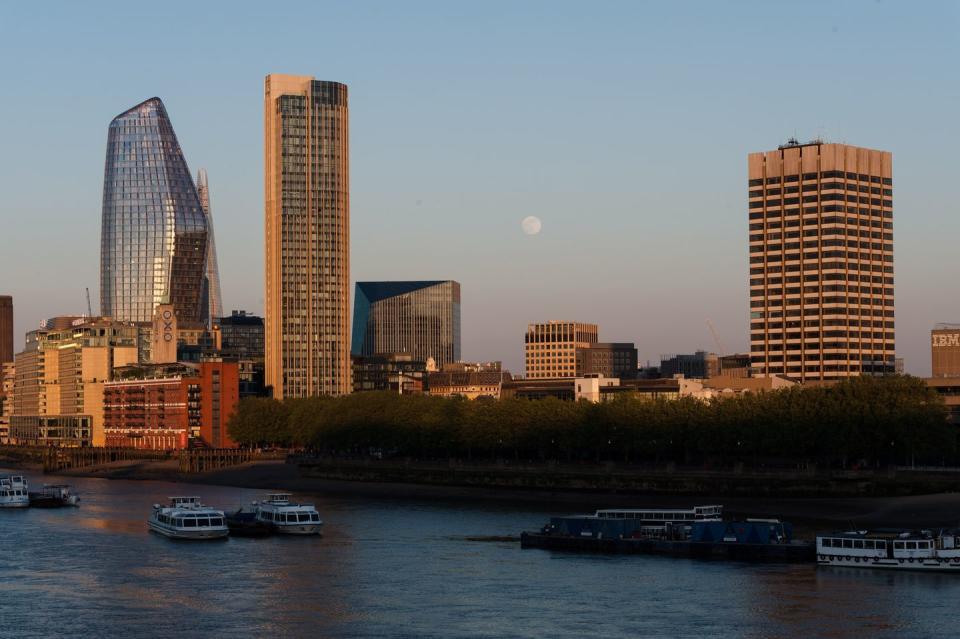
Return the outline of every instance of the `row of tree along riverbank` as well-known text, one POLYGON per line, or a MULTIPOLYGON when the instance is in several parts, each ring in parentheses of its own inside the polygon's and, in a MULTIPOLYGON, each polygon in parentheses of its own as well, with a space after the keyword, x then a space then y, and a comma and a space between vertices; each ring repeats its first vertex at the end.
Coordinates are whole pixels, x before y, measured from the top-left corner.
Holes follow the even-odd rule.
POLYGON ((689 399, 652 401, 628 397, 607 403, 565 402, 551 399, 470 401, 417 395, 405 396, 388 393, 358 393, 343 397, 279 401, 253 398, 242 400, 229 423, 230 437, 247 446, 302 447, 320 455, 429 460, 492 460, 496 459, 635 464, 675 462, 686 466, 745 467, 815 465, 823 469, 882 468, 899 464, 957 464, 957 430, 947 423, 942 399, 920 379, 904 376, 851 378, 828 387, 800 387, 705 402, 689 399))

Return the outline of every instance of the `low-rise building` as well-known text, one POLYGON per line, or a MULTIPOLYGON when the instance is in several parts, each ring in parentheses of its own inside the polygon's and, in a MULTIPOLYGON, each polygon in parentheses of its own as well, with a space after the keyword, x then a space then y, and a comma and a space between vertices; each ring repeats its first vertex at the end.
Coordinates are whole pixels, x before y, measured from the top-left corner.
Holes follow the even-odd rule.
POLYGON ((370 356, 352 356, 353 384, 353 392, 380 391, 389 391, 401 394, 419 394, 425 392, 427 381, 427 362, 414 359, 412 355, 407 353, 395 353, 370 356))
POLYGON ((114 446, 165 450, 185 448, 194 445, 222 448, 236 446, 227 433, 227 423, 239 400, 238 366, 236 362, 206 361, 196 364, 181 363, 131 366, 117 371, 117 379, 106 383, 104 390, 105 433, 108 446, 114 446))
POLYGON ((428 377, 429 394, 433 396, 450 397, 462 397, 468 399, 488 398, 499 399, 501 395, 501 390, 503 383, 513 380, 509 372, 495 371, 451 371, 445 365, 443 371, 430 373, 428 377))
POLYGON ((598 375, 586 377, 543 379, 514 379, 504 382, 501 387, 501 397, 505 399, 516 398, 535 400, 551 397, 566 401, 577 401, 582 400, 594 402, 601 401, 604 389, 619 386, 620 380, 613 378, 608 378, 598 375))

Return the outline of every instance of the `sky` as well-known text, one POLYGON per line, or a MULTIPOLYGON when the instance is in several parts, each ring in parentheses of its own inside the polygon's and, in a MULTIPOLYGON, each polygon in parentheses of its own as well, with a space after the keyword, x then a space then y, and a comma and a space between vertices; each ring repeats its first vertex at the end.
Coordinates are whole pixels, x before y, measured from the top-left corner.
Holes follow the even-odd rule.
POLYGON ((706 323, 712 320, 724 351, 748 351, 747 153, 775 148, 791 137, 848 143, 893 152, 897 351, 911 374, 929 375, 929 331, 936 322, 960 322, 957 245, 960 223, 956 193, 960 102, 960 3, 954 2, 544 2, 291 2, 0 3, 0 294, 14 295, 17 347, 42 318, 86 312, 85 287, 98 307, 100 218, 107 125, 116 114, 153 95, 163 98, 191 170, 208 169, 225 308, 263 312, 263 76, 288 72, 347 83, 350 91, 352 280, 458 279, 462 286, 463 358, 502 361, 514 372, 523 370, 523 336, 528 322, 563 319, 598 323, 601 341, 636 341, 641 361, 657 362, 661 354, 719 349, 706 323), (530 214, 542 219, 541 234, 525 236, 519 223, 530 214))

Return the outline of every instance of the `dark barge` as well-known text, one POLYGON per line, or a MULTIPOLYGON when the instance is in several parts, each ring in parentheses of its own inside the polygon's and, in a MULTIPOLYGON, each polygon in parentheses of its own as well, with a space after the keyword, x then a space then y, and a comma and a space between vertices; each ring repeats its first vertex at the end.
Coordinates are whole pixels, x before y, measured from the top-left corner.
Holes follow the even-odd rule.
POLYGON ((648 554, 681 557, 743 561, 790 563, 812 563, 816 561, 815 543, 793 540, 791 524, 773 519, 750 519, 743 521, 722 521, 718 518, 689 521, 664 521, 664 514, 658 513, 663 518, 655 522, 643 517, 644 511, 599 511, 594 515, 555 517, 539 532, 525 532, 521 534, 521 547, 563 551, 588 552, 616 554, 648 554), (640 517, 630 517, 635 512, 640 517))

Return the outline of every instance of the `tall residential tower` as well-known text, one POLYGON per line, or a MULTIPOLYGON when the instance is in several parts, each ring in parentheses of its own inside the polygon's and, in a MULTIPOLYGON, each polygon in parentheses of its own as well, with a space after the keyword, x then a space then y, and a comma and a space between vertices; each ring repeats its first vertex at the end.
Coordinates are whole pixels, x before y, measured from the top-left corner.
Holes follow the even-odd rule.
POLYGON ((351 390, 349 294, 349 151, 347 86, 336 82, 316 81, 312 77, 271 74, 265 80, 265 367, 267 385, 272 386, 274 398, 347 394, 351 390))
POLYGON ((104 182, 101 242, 101 314, 123 322, 150 323, 157 305, 171 303, 182 325, 202 324, 202 298, 208 239, 207 221, 187 165, 162 101, 155 96, 118 115, 109 125, 104 182))
POLYGON ((748 163, 751 365, 758 376, 780 375, 801 382, 835 379, 863 374, 883 374, 895 372, 892 156, 889 152, 816 141, 804 145, 792 140, 776 150, 749 154, 748 163))

